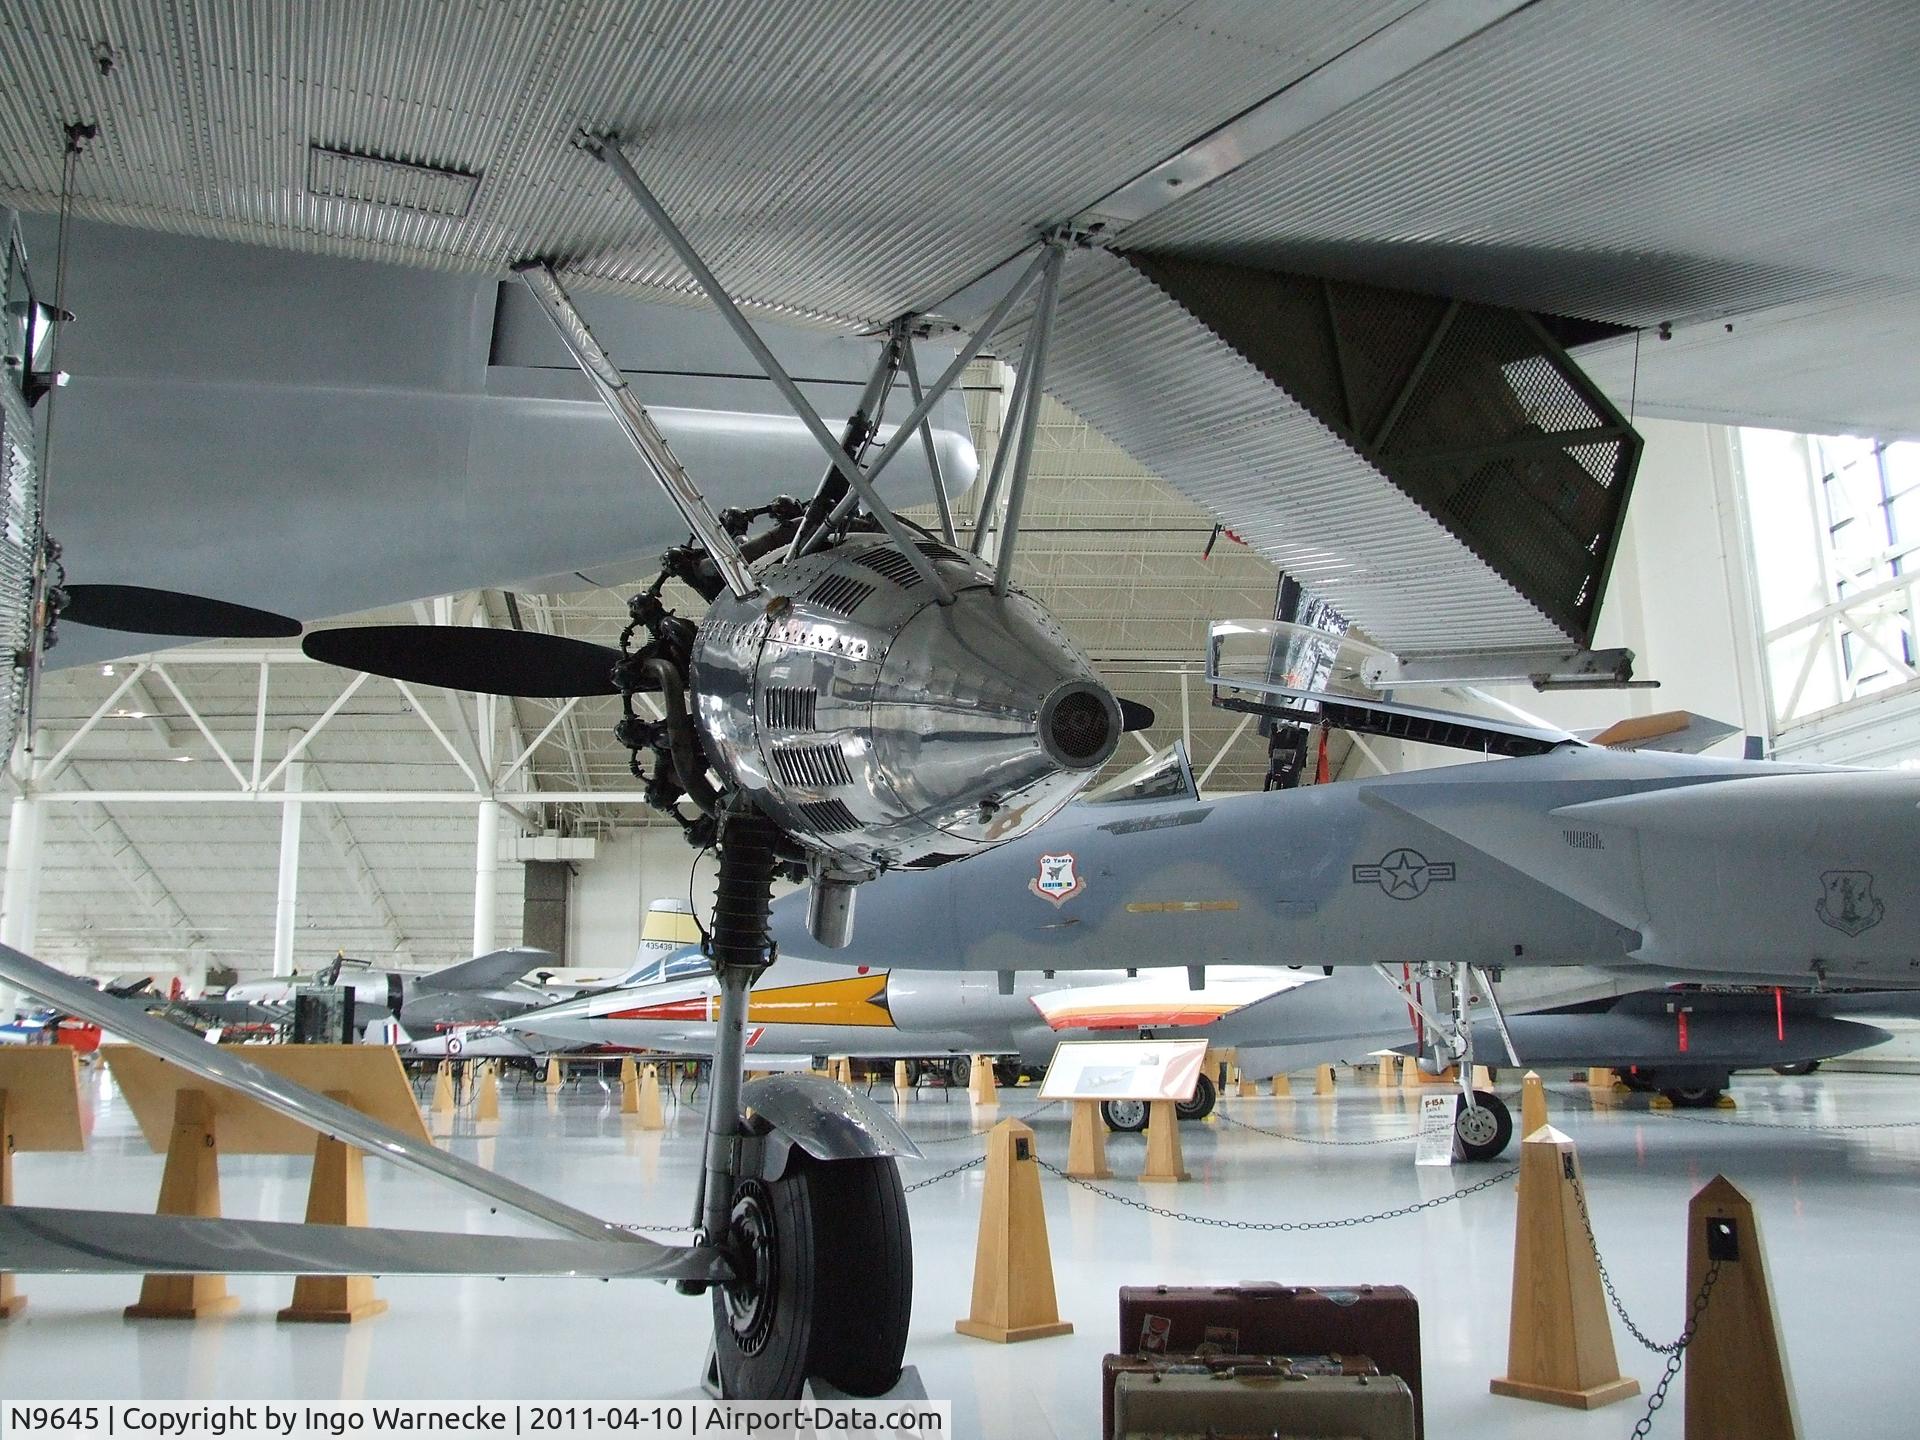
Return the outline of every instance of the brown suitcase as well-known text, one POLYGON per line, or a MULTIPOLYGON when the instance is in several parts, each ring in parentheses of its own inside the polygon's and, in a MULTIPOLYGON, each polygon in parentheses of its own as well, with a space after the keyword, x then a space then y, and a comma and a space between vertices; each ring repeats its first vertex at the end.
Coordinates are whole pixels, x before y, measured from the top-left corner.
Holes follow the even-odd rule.
POLYGON ((1402 1286, 1298 1287, 1258 1283, 1226 1287, 1186 1286, 1130 1286, 1119 1289, 1120 1349, 1127 1353, 1190 1353, 1203 1347, 1254 1355, 1363 1355, 1371 1358, 1382 1374, 1400 1376, 1412 1394, 1417 1432, 1424 1435, 1418 1303, 1412 1293, 1402 1286))
POLYGON ((1115 1440, 1272 1440, 1411 1440, 1415 1433, 1412 1397, 1404 1381, 1394 1376, 1244 1376, 1229 1372, 1172 1372, 1161 1374, 1123 1374, 1117 1381, 1115 1440))
POLYGON ((1104 1355, 1102 1362, 1102 1440, 1112 1440, 1115 1435, 1115 1394, 1118 1377, 1127 1374, 1209 1374, 1226 1372, 1251 1377, 1272 1377, 1379 1376, 1380 1372, 1372 1360, 1364 1356, 1253 1356, 1204 1351, 1189 1355, 1104 1355))

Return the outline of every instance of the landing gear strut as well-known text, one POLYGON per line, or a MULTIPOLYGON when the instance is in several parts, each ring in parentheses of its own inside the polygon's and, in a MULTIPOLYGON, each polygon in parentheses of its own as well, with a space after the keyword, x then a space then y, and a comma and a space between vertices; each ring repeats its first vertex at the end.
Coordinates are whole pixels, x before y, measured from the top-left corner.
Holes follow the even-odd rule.
POLYGON ((705 1237, 719 1246, 730 1262, 732 1278, 713 1287, 714 1379, 721 1394, 766 1399, 798 1399, 808 1378, 820 1379, 852 1395, 882 1395, 900 1377, 911 1307, 912 1259, 904 1191, 892 1156, 821 1159, 796 1144, 771 1146, 765 1121, 747 1122, 740 1103, 749 989, 774 958, 767 929, 778 832, 759 812, 744 808, 727 816, 720 836, 718 891, 709 946, 721 995, 710 1090, 705 1157, 697 1215, 705 1237))
POLYGON ((1461 1092, 1455 1106, 1453 1130, 1457 1157, 1470 1163, 1495 1159, 1509 1146, 1513 1132, 1512 1112, 1496 1094, 1473 1088, 1474 1040, 1471 1010, 1475 985, 1480 989, 1512 1065, 1520 1065, 1491 981, 1478 967, 1460 963, 1417 966, 1417 972, 1396 976, 1382 964, 1375 967, 1423 1020, 1427 1054, 1423 1058, 1437 1071, 1452 1065, 1458 1075, 1461 1092))

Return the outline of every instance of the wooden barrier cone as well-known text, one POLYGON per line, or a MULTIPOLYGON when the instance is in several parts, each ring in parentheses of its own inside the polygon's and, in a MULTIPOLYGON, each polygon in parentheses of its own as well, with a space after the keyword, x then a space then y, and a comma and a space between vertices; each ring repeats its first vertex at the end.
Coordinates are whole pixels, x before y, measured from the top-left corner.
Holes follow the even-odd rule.
POLYGON ((1580 1171, 1572 1140, 1549 1125, 1523 1140, 1517 1205, 1507 1375, 1490 1383, 1493 1394, 1591 1410, 1639 1394, 1639 1381, 1620 1375, 1598 1265, 1583 1223, 1575 1190, 1580 1171))
POLYGON ((969 1093, 973 1104, 980 1105, 997 1105, 997 1087, 989 1057, 975 1054, 970 1059, 969 1093))
MULTIPOLYGON (((13 1193, 13 1180, 14 1134, 9 1118, 7 1093, 0 1089, 0 1208, 14 1204, 13 1193)), ((14 1275, 10 1272, 0 1271, 0 1321, 9 1320, 27 1305, 27 1298, 16 1291, 14 1275)))
MULTIPOLYGON (((175 1114, 156 1210, 156 1214, 208 1218, 220 1217, 218 1158, 211 1098, 202 1090, 182 1089, 176 1095, 175 1114)), ((150 1274, 144 1277, 139 1301, 124 1310, 128 1319, 197 1319, 226 1314, 236 1308, 239 1300, 228 1292, 224 1275, 150 1274)))
POLYGON ((908 1063, 903 1060, 897 1060, 894 1065, 894 1072, 893 1085, 896 1092, 901 1093, 909 1092, 911 1088, 910 1076, 908 1063))
POLYGON ((1256 1082, 1242 1074, 1238 1084, 1238 1094, 1240 1098, 1253 1098, 1258 1096, 1258 1088, 1256 1082))
POLYGON ((1376 1085, 1380 1088, 1391 1088, 1396 1084, 1398 1055, 1387 1054, 1378 1057, 1378 1064, 1376 1074, 1376 1085))
POLYGON ((444 1061, 436 1069, 430 1109, 434 1117, 449 1118, 454 1114, 455 1104, 450 1063, 444 1061))
POLYGON ((1272 1094, 1275 1098, 1290 1098, 1292 1094, 1290 1079, 1285 1073, 1274 1075, 1271 1086, 1272 1094))
POLYGON ((546 1086, 551 1089, 559 1089, 563 1082, 562 1068, 558 1059, 554 1057, 549 1057, 546 1064, 545 1081, 546 1086))
POLYGON ((1403 1091, 1418 1091, 1424 1083, 1420 1070, 1417 1056, 1409 1055, 1402 1057, 1401 1068, 1401 1087, 1403 1091))
POLYGON ((1069 1177, 1083 1179, 1108 1179, 1112 1173, 1107 1167, 1105 1149, 1106 1126, 1097 1100, 1076 1099, 1072 1103, 1068 1161, 1065 1172, 1069 1177))
POLYGON ((1329 1064, 1323 1064, 1317 1067, 1315 1082, 1315 1095, 1322 1097, 1334 1096, 1335 1092, 1335 1082, 1333 1066, 1329 1064))
POLYGON ((1550 1123, 1544 1082, 1536 1072, 1528 1071, 1522 1081, 1522 1104, 1521 1137, 1523 1141, 1550 1123))
POLYGON ((985 1185, 978 1236, 970 1315, 954 1326, 959 1333, 1004 1344, 1072 1333, 1072 1324, 1059 1320, 1033 1130, 1011 1118, 993 1127, 987 1143, 985 1185))
MULTIPOLYGON (((317 1138, 305 1218, 307 1224, 362 1226, 367 1224, 363 1152, 322 1133, 317 1138)), ((370 1275, 322 1276, 296 1276, 291 1304, 277 1313, 278 1321, 298 1323, 352 1323, 386 1312, 389 1304, 375 1295, 370 1275)), ((328 1097, 351 1106, 350 1094, 330 1090, 328 1097)))
POLYGON ((1168 1100, 1149 1101, 1149 1117, 1147 1129, 1147 1151, 1145 1165, 1139 1179, 1146 1182, 1176 1182, 1190 1180, 1190 1174, 1184 1170, 1178 1118, 1175 1102, 1168 1100))
POLYGON ((1613 1069, 1605 1067, 1589 1067, 1587 1074, 1587 1080, 1590 1103, 1611 1103, 1617 1092, 1626 1088, 1620 1085, 1613 1069))
POLYGON ((1716 1253, 1720 1258, 1717 1278, 1686 1353, 1685 1440, 1794 1440, 1800 1433, 1795 1399, 1781 1347, 1757 1220, 1746 1196, 1723 1176, 1716 1176, 1690 1201, 1686 1303, 1690 1311, 1716 1253))
POLYGON ((637 1102, 637 1112, 641 1129, 658 1130, 666 1127, 657 1065, 647 1065, 641 1073, 637 1102))
POLYGON ((498 1122, 500 1116, 497 1066, 490 1062, 482 1066, 476 1100, 475 1118, 477 1122, 498 1122))
POLYGON ((620 1110, 623 1115, 638 1115, 640 1111, 640 1100, 638 1074, 633 1055, 623 1056, 619 1072, 621 1096, 620 1110))

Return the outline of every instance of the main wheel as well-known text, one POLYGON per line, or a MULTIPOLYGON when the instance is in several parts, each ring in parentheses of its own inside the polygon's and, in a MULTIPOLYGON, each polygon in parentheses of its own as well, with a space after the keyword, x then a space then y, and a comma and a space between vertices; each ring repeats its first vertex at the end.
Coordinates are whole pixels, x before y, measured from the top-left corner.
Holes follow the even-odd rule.
POLYGON ((1217 1102, 1217 1088, 1212 1078, 1203 1071, 1189 1100, 1176 1103, 1176 1113, 1179 1121, 1195 1121, 1202 1120, 1212 1113, 1217 1102))
POLYGON ((1677 1108, 1711 1108, 1716 1106, 1723 1092, 1720 1087, 1711 1085, 1669 1086, 1660 1092, 1677 1108))
POLYGON ((912 1254, 904 1190, 892 1158, 821 1162, 797 1153, 786 1175, 777 1181, 743 1180, 735 1189, 728 1239, 739 1278, 712 1290, 715 1345, 723 1393, 732 1399, 777 1400, 798 1399, 804 1380, 816 1377, 854 1396, 878 1396, 896 1384, 904 1358, 912 1301, 912 1254))
POLYGON ((1125 1133, 1136 1133, 1146 1130, 1150 1109, 1145 1101, 1135 1100, 1112 1100, 1102 1102, 1101 1110, 1104 1121, 1110 1130, 1125 1133))
POLYGON ((1499 1096, 1487 1091, 1475 1091, 1472 1106, 1467 1105, 1464 1095, 1457 1101, 1454 1122, 1455 1137, 1462 1157, 1470 1162, 1491 1160, 1501 1154, 1510 1142, 1513 1131, 1511 1112, 1499 1096))
POLYGON ((964 1088, 970 1084, 971 1074, 971 1057, 966 1055, 952 1056, 947 1063, 948 1083, 954 1088, 964 1088))

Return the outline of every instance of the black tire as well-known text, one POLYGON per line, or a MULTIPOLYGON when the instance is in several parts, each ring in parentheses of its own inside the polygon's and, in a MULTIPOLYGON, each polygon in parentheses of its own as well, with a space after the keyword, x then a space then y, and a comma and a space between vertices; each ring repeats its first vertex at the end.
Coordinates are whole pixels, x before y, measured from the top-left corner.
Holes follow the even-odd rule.
POLYGON ((1488 1091, 1474 1091, 1474 1107, 1468 1108, 1464 1095, 1456 1101, 1454 1128, 1456 1143, 1462 1158, 1469 1162, 1483 1162, 1496 1158, 1506 1149, 1511 1140, 1514 1128, 1511 1113, 1499 1097, 1488 1091))
POLYGON ((1117 1100, 1101 1102, 1101 1111, 1104 1122, 1110 1130, 1122 1133, 1140 1133, 1146 1129, 1149 1116, 1149 1108, 1147 1102, 1135 1100, 1117 1100))
POLYGON ((996 1084, 1003 1087, 1017 1087, 1022 1077, 1022 1068, 1018 1061, 996 1061, 992 1066, 996 1084))
POLYGON ((1218 1096, 1218 1090, 1212 1078, 1203 1072, 1199 1077, 1193 1093, 1188 1101, 1176 1103, 1176 1115, 1181 1122, 1203 1120, 1214 1111, 1218 1096))
POLYGON ((1821 1062, 1817 1060, 1803 1061, 1777 1065, 1771 1067, 1775 1073, 1784 1076, 1795 1077, 1809 1075, 1818 1070, 1821 1062))
POLYGON ((912 1304, 912 1251, 903 1186, 892 1158, 820 1162, 798 1153, 779 1181, 744 1180, 736 1187, 732 1240, 739 1250, 743 1281, 711 1290, 716 1353, 723 1391, 730 1399, 785 1400, 798 1399, 804 1380, 815 1377, 855 1396, 879 1396, 897 1383, 904 1357, 912 1304))
POLYGON ((961 1055, 951 1057, 947 1062, 948 1083, 955 1088, 964 1088, 970 1084, 971 1074, 971 1056, 961 1055))
POLYGON ((1661 1093, 1676 1108, 1712 1108, 1716 1106, 1723 1092, 1719 1086, 1701 1085, 1697 1086, 1676 1086, 1663 1089, 1661 1093))

